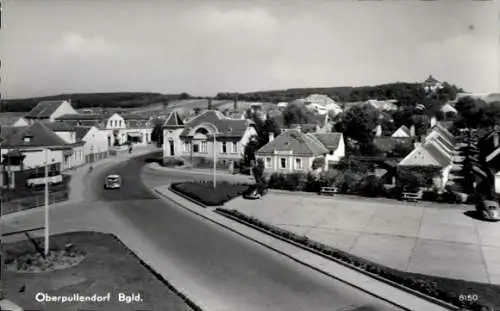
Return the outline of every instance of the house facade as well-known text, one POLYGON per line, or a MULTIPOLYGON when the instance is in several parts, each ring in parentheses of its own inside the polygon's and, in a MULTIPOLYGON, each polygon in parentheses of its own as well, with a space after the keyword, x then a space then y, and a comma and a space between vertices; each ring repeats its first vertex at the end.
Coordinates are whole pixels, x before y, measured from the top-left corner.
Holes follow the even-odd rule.
POLYGON ((304 133, 298 130, 289 130, 284 132, 275 138, 270 139, 269 143, 264 146, 256 152, 256 158, 262 160, 265 166, 266 172, 290 173, 303 171, 304 172, 310 171, 318 169, 327 170, 330 164, 336 164, 345 154, 345 149, 342 134, 338 133, 304 133), (314 167, 315 159, 321 159, 324 167, 314 167))
POLYGON ((165 161, 171 158, 181 158, 187 161, 191 162, 199 160, 213 160, 214 156, 221 162, 226 163, 240 159, 248 142, 252 136, 258 135, 251 121, 238 119, 227 118, 220 111, 208 110, 186 123, 185 125, 178 114, 172 113, 165 122, 164 126, 163 149, 163 157, 165 161))
POLYGON ((109 156, 109 150, 108 137, 105 132, 100 130, 94 126, 87 127, 81 126, 79 127, 75 127, 76 139, 80 141, 84 142, 83 149, 84 157, 86 163, 91 163, 105 158, 109 156))

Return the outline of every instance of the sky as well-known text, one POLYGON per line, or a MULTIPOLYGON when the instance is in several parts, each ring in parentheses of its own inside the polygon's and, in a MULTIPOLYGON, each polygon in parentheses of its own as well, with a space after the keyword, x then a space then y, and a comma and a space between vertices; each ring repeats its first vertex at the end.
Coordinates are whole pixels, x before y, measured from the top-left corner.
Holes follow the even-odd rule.
POLYGON ((421 82, 430 74, 442 81, 447 81, 472 92, 500 92, 499 0, 491 1, 452 0, 429 1, 269 0, 199 1, 161 0, 3 0, 0 36, 1 78, 0 91, 4 99, 52 95, 65 93, 140 91, 166 93, 186 92, 193 95, 212 96, 219 92, 243 92, 301 87, 359 86, 396 82, 421 82))

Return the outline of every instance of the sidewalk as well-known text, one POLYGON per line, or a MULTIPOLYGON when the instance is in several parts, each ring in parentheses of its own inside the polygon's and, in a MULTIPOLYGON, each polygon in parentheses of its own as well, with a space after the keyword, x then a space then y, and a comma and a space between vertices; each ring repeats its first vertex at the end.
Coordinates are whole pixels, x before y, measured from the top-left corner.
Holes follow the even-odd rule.
POLYGON ((374 201, 355 201, 348 198, 292 195, 283 193, 270 193, 258 202, 237 198, 225 204, 224 209, 234 209, 244 214, 300 235, 305 235, 310 239, 393 268, 404 271, 493 284, 500 284, 500 223, 486 222, 469 217, 465 209, 437 208, 402 203, 392 204, 374 201))
MULTIPOLYGON (((374 279, 345 266, 275 238, 218 214, 209 208, 202 208, 188 200, 175 194, 168 189, 169 185, 158 187, 155 190, 164 200, 173 201, 190 211, 208 220, 218 224, 257 243, 258 243, 307 266, 343 281, 353 286, 361 289, 383 300, 389 301, 408 310, 422 311, 443 310, 449 310, 449 308, 436 304, 418 297, 398 288, 391 286, 384 282, 374 279)), ((256 201, 251 201, 256 208, 257 206, 256 201)))

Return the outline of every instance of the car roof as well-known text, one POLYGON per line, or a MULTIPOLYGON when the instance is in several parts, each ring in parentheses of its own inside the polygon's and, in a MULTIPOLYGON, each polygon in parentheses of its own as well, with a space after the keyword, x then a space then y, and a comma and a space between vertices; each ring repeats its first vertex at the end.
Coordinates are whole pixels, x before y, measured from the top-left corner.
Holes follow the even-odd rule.
POLYGON ((108 178, 120 178, 120 175, 115 174, 111 174, 106 177, 108 178))

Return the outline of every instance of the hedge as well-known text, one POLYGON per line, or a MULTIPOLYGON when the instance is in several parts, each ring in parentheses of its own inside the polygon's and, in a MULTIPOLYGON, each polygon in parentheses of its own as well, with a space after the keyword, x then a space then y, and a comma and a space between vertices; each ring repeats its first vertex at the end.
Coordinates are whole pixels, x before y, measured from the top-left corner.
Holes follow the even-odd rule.
POLYGON ((225 181, 217 182, 215 189, 213 188, 213 182, 206 181, 194 182, 183 182, 170 184, 172 189, 190 198, 207 206, 220 206, 232 199, 244 193, 249 187, 249 185, 243 184, 232 183, 225 181))
POLYGON ((253 217, 245 215, 236 210, 232 210, 217 208, 216 212, 222 215, 232 217, 246 224, 250 224, 257 227, 263 231, 273 234, 311 249, 355 267, 359 268, 377 276, 396 283, 408 288, 461 308, 466 308, 473 311, 486 310, 490 310, 500 308, 500 286, 496 285, 439 277, 425 275, 397 270, 373 262, 321 243, 313 241, 308 238, 265 223, 253 217), (461 294, 478 294, 479 300, 475 302, 468 303, 460 299, 461 294))
MULTIPOLYGON (((386 187, 382 179, 373 174, 358 172, 354 170, 347 169, 342 171, 331 170, 317 174, 309 172, 279 173, 272 173, 269 179, 268 187, 271 189, 312 192, 319 193, 321 188, 325 186, 336 186, 341 194, 348 194, 369 197, 382 197, 394 199, 401 199, 403 192, 414 191, 424 184, 417 184, 413 187, 408 187, 409 182, 405 184, 401 182, 394 187, 386 187)), ((456 193, 450 190, 441 192, 436 189, 432 189, 424 191, 422 200, 435 202, 456 204, 462 202, 462 198, 456 193)))

